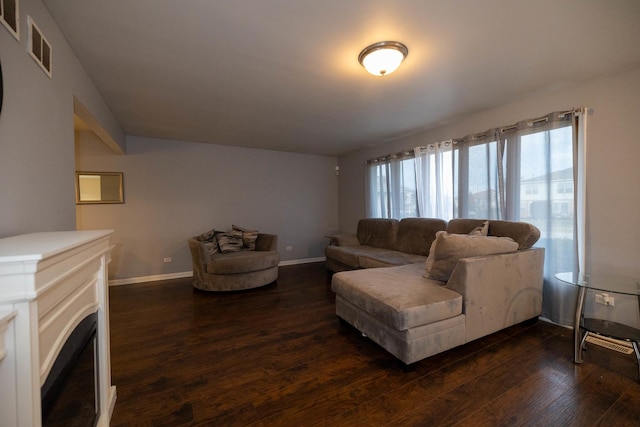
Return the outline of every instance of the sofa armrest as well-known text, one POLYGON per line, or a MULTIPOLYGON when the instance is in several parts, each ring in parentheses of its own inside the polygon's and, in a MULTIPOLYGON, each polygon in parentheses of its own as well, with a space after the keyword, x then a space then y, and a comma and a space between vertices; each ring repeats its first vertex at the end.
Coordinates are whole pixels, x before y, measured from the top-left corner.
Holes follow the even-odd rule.
POLYGON ((278 236, 273 234, 262 233, 258 233, 255 250, 260 251, 276 251, 278 242, 278 236))
POLYGON ((446 286, 463 295, 463 310, 466 317, 467 333, 467 342, 540 315, 542 310, 542 300, 544 257, 544 248, 534 248, 510 253, 466 258, 458 261, 446 286))
POLYGON ((192 259, 194 266, 199 266, 197 267, 202 268, 203 262, 202 257, 202 253, 200 244, 201 242, 195 238, 188 238, 188 245, 191 253, 192 259))
POLYGON ((355 234, 338 234, 330 236, 330 245, 337 246, 360 246, 360 242, 355 234))
POLYGON ((193 237, 188 239, 188 245, 191 253, 193 269, 194 279, 202 281, 206 263, 204 262, 203 257, 207 255, 202 251, 200 242, 197 238, 193 237))

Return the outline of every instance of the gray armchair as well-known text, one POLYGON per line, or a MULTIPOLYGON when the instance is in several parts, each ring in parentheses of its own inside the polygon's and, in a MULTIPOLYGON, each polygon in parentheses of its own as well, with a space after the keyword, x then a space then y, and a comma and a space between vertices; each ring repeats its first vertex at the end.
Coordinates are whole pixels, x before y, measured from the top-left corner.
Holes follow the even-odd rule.
POLYGON ((280 260, 277 250, 278 235, 259 233, 255 242, 255 250, 247 250, 225 253, 217 252, 211 254, 203 243, 196 237, 188 238, 188 244, 191 252, 193 265, 193 286, 199 289, 207 291, 231 291, 255 288, 269 284, 276 281, 278 276, 278 264, 280 260))

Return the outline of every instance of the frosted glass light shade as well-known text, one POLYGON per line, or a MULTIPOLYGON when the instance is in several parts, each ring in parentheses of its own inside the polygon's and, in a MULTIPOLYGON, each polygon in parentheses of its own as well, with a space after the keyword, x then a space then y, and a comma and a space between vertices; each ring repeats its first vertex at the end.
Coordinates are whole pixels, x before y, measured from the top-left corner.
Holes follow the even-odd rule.
POLYGON ((398 42, 380 42, 369 46, 362 51, 359 56, 359 61, 370 74, 377 76, 382 76, 390 74, 397 69, 408 54, 408 50, 406 46, 398 42))

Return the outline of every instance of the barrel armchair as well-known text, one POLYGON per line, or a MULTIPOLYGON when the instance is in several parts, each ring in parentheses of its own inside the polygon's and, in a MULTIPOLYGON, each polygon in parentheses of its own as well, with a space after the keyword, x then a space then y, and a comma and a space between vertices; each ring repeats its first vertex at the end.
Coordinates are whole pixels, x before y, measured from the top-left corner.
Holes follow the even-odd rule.
POLYGON ((215 241, 209 242, 201 240, 201 236, 189 238, 188 243, 192 255, 193 271, 193 286, 198 289, 206 291, 234 291, 255 288, 275 282, 278 277, 279 254, 277 250, 278 236, 273 234, 258 233, 255 242, 255 248, 238 250, 224 253, 220 250, 215 241))

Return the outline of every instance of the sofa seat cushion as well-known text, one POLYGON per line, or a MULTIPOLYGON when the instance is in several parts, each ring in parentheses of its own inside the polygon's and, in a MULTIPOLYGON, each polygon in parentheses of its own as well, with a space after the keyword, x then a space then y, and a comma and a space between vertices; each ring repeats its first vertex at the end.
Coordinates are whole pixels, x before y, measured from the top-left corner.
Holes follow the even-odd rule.
POLYGON ((332 290, 350 303, 398 331, 402 331, 457 316, 462 313, 462 295, 443 286, 443 282, 423 278, 424 266, 423 262, 401 266, 378 269, 370 269, 340 272, 334 275, 332 281, 332 290))
POLYGON ((426 262, 427 257, 425 256, 389 250, 382 251, 377 251, 374 253, 367 253, 359 256, 358 262, 360 268, 373 268, 397 266, 422 262, 426 262))
POLYGON ((278 251, 241 251, 223 254, 219 253, 214 254, 211 259, 206 265, 206 272, 210 274, 239 274, 262 270, 278 266, 279 259, 278 251))
POLYGON ((465 343, 466 339, 464 314, 403 331, 399 331, 381 322, 376 318, 354 306, 336 294, 336 314, 405 363, 410 364, 425 358, 465 343))
POLYGON ((387 253, 390 250, 373 247, 367 245, 353 246, 333 246, 331 245, 326 247, 325 253, 327 257, 339 262, 356 268, 360 268, 359 257, 363 255, 371 255, 387 253))

